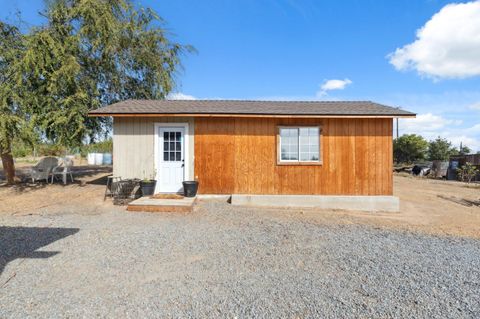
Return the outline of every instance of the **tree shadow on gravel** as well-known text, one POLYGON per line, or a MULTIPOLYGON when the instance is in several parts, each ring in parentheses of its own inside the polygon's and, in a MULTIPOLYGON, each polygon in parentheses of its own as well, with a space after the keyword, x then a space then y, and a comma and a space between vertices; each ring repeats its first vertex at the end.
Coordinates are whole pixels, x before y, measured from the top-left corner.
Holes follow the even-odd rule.
POLYGON ((38 249, 56 241, 74 234, 78 232, 79 228, 58 228, 36 227, 10 227, 0 226, 0 276, 8 263, 18 258, 48 258, 59 253, 58 251, 35 251, 38 249))

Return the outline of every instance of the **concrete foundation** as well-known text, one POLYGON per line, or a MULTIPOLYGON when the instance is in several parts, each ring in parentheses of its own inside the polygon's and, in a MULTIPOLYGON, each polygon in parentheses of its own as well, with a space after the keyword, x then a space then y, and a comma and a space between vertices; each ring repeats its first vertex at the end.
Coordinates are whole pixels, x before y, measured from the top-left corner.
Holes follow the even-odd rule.
POLYGON ((231 197, 231 195, 217 194, 197 194, 197 198, 201 200, 214 200, 225 201, 229 201, 231 197))
POLYGON ((326 209, 354 210, 357 211, 375 211, 398 212, 400 208, 399 198, 394 196, 342 196, 320 195, 254 195, 234 194, 231 198, 231 205, 274 207, 302 207, 326 209))

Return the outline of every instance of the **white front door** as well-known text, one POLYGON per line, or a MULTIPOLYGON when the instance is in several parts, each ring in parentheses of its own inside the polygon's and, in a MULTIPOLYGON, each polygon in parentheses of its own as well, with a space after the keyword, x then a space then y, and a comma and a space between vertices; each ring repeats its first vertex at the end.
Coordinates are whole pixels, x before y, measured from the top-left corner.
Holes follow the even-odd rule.
POLYGON ((185 127, 175 127, 158 127, 159 155, 157 159, 158 163, 157 187, 157 191, 165 193, 180 192, 183 188, 182 182, 184 181, 185 173, 185 127))

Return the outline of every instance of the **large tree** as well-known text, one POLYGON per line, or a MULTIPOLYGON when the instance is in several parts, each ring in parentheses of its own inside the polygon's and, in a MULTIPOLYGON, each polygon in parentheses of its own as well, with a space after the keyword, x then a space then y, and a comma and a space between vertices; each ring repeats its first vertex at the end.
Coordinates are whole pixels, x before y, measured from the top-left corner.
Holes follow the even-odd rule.
POLYGON ((30 135, 28 132, 32 127, 31 123, 28 119, 28 114, 22 104, 18 102, 19 91, 16 85, 18 70, 18 61, 21 59, 24 52, 24 37, 17 27, 0 21, 0 152, 3 168, 6 175, 8 183, 13 183, 15 172, 12 150, 12 142, 15 137, 19 140, 23 138, 28 139, 30 135))
POLYGON ((453 155, 458 154, 458 150, 452 146, 452 143, 446 139, 439 137, 436 138, 436 139, 429 142, 428 149, 428 159, 431 160, 448 160, 451 155, 453 155))
POLYGON ((181 66, 180 59, 182 52, 191 51, 191 47, 172 42, 163 28, 163 20, 151 9, 136 6, 129 0, 46 0, 46 8, 43 14, 47 23, 31 30, 29 34, 23 36, 25 46, 18 58, 17 84, 20 92, 18 102, 34 121, 42 137, 52 142, 68 146, 78 145, 88 137, 92 140, 109 128, 108 119, 88 118, 87 114, 89 110, 121 100, 132 98, 163 99, 174 88, 176 74, 181 66))
POLYGON ((396 163, 412 163, 417 161, 424 160, 427 152, 428 142, 421 136, 413 134, 405 134, 394 140, 394 146, 393 144, 394 154, 394 159, 396 163))

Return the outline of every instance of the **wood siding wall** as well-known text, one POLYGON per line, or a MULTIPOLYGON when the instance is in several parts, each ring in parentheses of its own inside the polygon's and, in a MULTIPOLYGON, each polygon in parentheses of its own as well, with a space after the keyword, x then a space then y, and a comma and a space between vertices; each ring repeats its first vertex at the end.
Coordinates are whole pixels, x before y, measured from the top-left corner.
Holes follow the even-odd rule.
POLYGON ((392 169, 392 119, 286 119, 264 118, 196 118, 195 123, 195 173, 200 183, 199 193, 207 194, 314 194, 337 195, 392 195, 393 190, 392 169), (277 128, 281 125, 322 125, 321 143, 323 159, 323 165, 302 166, 296 165, 277 165, 277 128))
MULTIPOLYGON (((113 172, 114 176, 120 176, 123 178, 139 178, 141 179, 155 175, 154 142, 154 124, 159 123, 182 122, 189 123, 189 153, 194 154, 194 119, 190 117, 126 117, 124 118, 114 118, 113 151, 113 172)), ((193 155, 187 161, 191 175, 189 179, 193 178, 194 170, 193 155)))

